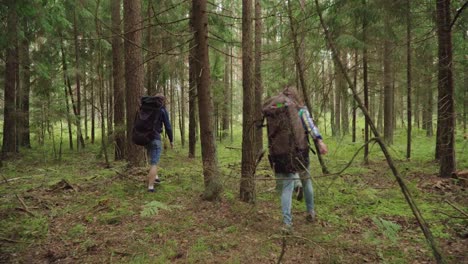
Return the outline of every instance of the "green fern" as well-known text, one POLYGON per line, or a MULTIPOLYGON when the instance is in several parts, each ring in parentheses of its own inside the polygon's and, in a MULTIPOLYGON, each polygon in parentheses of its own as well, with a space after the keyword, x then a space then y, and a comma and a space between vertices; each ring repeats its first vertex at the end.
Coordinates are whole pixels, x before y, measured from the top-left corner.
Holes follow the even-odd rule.
POLYGON ((168 210, 170 210, 170 207, 167 205, 161 202, 157 201, 153 201, 144 205, 144 207, 140 214, 143 217, 149 217, 155 215, 159 212, 159 209, 168 210))
POLYGON ((391 241, 396 244, 398 238, 397 233, 401 230, 401 226, 398 224, 391 221, 388 221, 384 219, 375 217, 372 217, 373 222, 376 224, 379 229, 384 235, 386 237, 391 241))

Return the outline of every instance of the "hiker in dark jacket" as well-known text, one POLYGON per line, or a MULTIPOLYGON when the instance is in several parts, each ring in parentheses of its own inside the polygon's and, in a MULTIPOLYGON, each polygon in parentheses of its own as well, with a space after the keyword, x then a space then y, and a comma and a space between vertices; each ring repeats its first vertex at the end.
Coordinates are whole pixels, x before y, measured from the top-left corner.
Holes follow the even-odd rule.
POLYGON ((148 150, 147 151, 150 165, 150 169, 148 175, 148 192, 154 192, 154 184, 160 184, 160 180, 158 174, 157 175, 158 169, 157 165, 159 161, 162 151, 162 144, 161 135, 163 131, 163 125, 170 142, 171 150, 173 147, 173 134, 168 112, 164 105, 160 108, 160 117, 154 124, 156 132, 156 136, 154 140, 144 147, 148 150))
MULTIPOLYGON (((308 158, 307 161, 302 170, 300 170, 294 173, 276 173, 278 178, 291 178, 291 180, 283 180, 283 185, 281 197, 282 210, 283 214, 283 221, 288 232, 291 232, 292 220, 291 210, 292 204, 292 195, 295 187, 299 188, 304 193, 307 213, 306 220, 310 222, 315 221, 316 214, 314 206, 314 196, 312 183, 310 173, 310 162, 308 158)), ((306 134, 306 137, 309 136, 318 143, 320 153, 325 155, 328 151, 327 146, 323 141, 318 129, 315 125, 308 110, 304 105, 303 101, 299 96, 296 89, 293 87, 288 87, 283 92, 287 97, 296 102, 300 107, 298 118, 300 119, 306 134)))

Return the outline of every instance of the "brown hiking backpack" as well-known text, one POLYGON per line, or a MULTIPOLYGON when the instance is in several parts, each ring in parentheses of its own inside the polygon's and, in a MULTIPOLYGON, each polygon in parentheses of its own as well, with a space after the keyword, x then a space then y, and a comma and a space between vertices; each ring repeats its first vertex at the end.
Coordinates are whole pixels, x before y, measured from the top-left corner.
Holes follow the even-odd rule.
POLYGON ((309 148, 306 134, 299 117, 299 105, 283 93, 279 94, 266 100, 263 106, 262 112, 267 122, 267 127, 269 150, 269 157, 270 163, 275 172, 286 173, 302 171, 307 167, 309 160, 308 152, 309 148))

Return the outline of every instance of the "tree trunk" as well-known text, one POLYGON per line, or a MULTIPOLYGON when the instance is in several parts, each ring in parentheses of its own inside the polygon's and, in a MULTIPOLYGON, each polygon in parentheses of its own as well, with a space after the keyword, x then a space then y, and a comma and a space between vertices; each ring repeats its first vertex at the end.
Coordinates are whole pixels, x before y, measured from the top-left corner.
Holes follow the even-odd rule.
POLYGON ((195 62, 197 65, 197 75, 198 79, 197 84, 200 127, 200 135, 202 150, 203 169, 204 177, 205 190, 203 194, 203 199, 212 201, 218 199, 222 191, 222 187, 219 178, 219 171, 217 158, 216 154, 215 137, 213 129, 213 108, 212 93, 210 87, 210 69, 207 38, 208 40, 208 33, 207 0, 193 0, 193 26, 195 30, 196 56, 195 62))
POLYGON ((436 0, 437 18, 438 52, 438 110, 437 135, 438 157, 440 160, 440 166, 439 177, 450 177, 452 173, 456 170, 455 147, 455 138, 454 140, 455 124, 454 93, 454 89, 452 69, 452 44, 450 10, 450 0, 436 0))
MULTIPOLYGON (((262 111, 262 100, 263 88, 261 70, 261 61, 262 57, 261 53, 262 49, 262 32, 263 28, 261 15, 262 11, 261 6, 261 0, 255 0, 255 44, 255 49, 254 82, 255 89, 254 98, 254 119, 256 124, 260 124, 263 116, 262 111)), ((255 125, 254 139, 255 147, 254 152, 257 157, 262 151, 263 149, 263 129, 259 128, 255 125)))
MULTIPOLYGON (((357 108, 356 103, 353 99, 352 104, 352 142, 356 142, 356 112, 357 108)), ((358 67, 359 60, 358 59, 358 51, 357 48, 354 52, 354 63, 353 80, 353 84, 356 88, 357 87, 358 67)))
MULTIPOLYGON (((464 71, 464 91, 463 110, 463 134, 468 137, 467 130, 468 110, 468 65, 465 63, 463 67, 464 71)), ((466 44, 467 39, 466 41, 467 33, 463 34, 463 38, 466 44)), ((466 49, 467 45, 465 45, 465 54, 468 54, 468 50, 466 49)))
POLYGON ((407 42, 406 50, 407 60, 407 141, 406 158, 409 160, 411 157, 411 145, 412 125, 412 121, 411 96, 412 90, 411 57, 411 0, 406 0, 406 5, 407 11, 406 9, 407 23, 407 34, 406 38, 407 42))
POLYGON ((73 143, 72 124, 71 117, 72 113, 70 113, 70 109, 68 95, 67 87, 69 87, 69 85, 70 81, 68 77, 66 60, 63 45, 61 40, 61 45, 62 65, 63 70, 64 86, 65 100, 67 113, 66 111, 66 113, 68 130, 69 138, 69 146, 70 150, 73 150, 73 143))
POLYGON ((95 142, 95 138, 96 118, 95 102, 95 101, 94 80, 92 78, 90 81, 90 90, 91 88, 90 99, 91 97, 90 104, 92 105, 91 110, 91 144, 94 144, 95 142))
MULTIPOLYGON (((348 135, 349 133, 349 119, 348 98, 348 89, 344 80, 344 78, 339 78, 342 80, 342 84, 340 88, 341 94, 341 127, 342 135, 348 135)), ((347 56, 348 56, 347 52, 343 52, 342 59, 346 66, 348 64, 347 60, 347 56)))
POLYGON ((242 69, 243 103, 242 134, 242 158, 240 192, 240 199, 245 202, 254 203, 255 201, 255 183, 254 179, 255 163, 255 129, 255 110, 254 106, 255 100, 255 93, 253 85, 251 65, 252 65, 252 11, 252 0, 242 0, 242 69))
POLYGON ((125 64, 125 78, 127 125, 126 157, 129 163, 128 165, 131 167, 139 166, 143 164, 144 158, 142 149, 133 143, 131 139, 133 126, 135 115, 139 107, 139 102, 140 98, 143 94, 143 67, 142 54, 140 48, 142 41, 142 34, 140 29, 141 27, 141 0, 124 0, 124 26, 125 38, 124 42, 125 64))
MULTIPOLYGON (((230 56, 226 55, 225 57, 224 78, 224 88, 223 86, 224 92, 223 102, 222 113, 222 139, 223 139, 227 138, 229 131, 229 121, 230 93, 230 66, 230 56)), ((230 53, 229 52, 229 48, 227 44, 226 46, 226 54, 230 53)))
MULTIPOLYGON (((384 138, 387 144, 393 144, 393 114, 394 108, 393 95, 394 91, 393 89, 392 82, 391 55, 391 43, 389 39, 385 39, 383 44, 384 48, 383 57, 383 78, 384 96, 383 100, 384 110, 384 138)), ((386 21, 386 28, 390 27, 386 21)))
MULTIPOLYGON (((190 43, 190 48, 188 62, 189 60, 189 122, 189 130, 188 139, 189 147, 188 158, 195 158, 196 142, 196 128, 197 124, 196 119, 197 86, 197 66, 195 62, 196 50, 196 44, 194 39, 190 43)), ((193 22, 191 19, 190 24, 190 30, 194 33, 193 22)), ((193 12, 192 15, 193 18, 193 12)))
MULTIPOLYGON (((30 105, 30 91, 31 83, 30 79, 31 75, 30 68, 31 63, 29 51, 29 39, 26 37, 21 44, 21 53, 20 51, 22 68, 21 75, 22 84, 21 85, 21 94, 20 98, 21 102, 20 104, 21 110, 21 125, 19 133, 20 137, 19 145, 23 147, 31 148, 30 135, 30 127, 29 123, 30 119, 29 113, 30 105)), ((27 31, 27 24, 26 22, 24 30, 27 31)))
POLYGON ((338 66, 336 64, 334 68, 335 69, 336 83, 335 82, 334 97, 334 129, 332 133, 334 137, 335 136, 339 137, 341 134, 341 99, 342 91, 344 83, 343 79, 343 75, 340 71, 338 66))
MULTIPOLYGON (((367 47, 365 46, 363 50, 363 78, 364 100, 364 107, 366 111, 369 111, 369 95, 368 72, 368 63, 367 59, 368 59, 367 47)), ((364 142, 369 142, 369 120, 367 116, 365 116, 364 133, 364 142)), ((367 43, 367 19, 365 16, 363 19, 363 24, 362 28, 363 32, 363 43, 367 43)), ((366 165, 369 164, 369 147, 367 143, 364 148, 364 162, 366 165)), ((366 0, 362 0, 364 7, 366 7, 366 0)))
POLYGON ((73 25, 74 31, 75 58, 75 67, 76 89, 77 98, 76 103, 76 108, 75 115, 77 119, 76 121, 77 129, 77 151, 81 148, 85 148, 85 145, 81 129, 81 95, 80 68, 79 59, 80 55, 79 50, 78 33, 76 17, 76 9, 74 12, 74 21, 73 25))
POLYGON ((2 154, 5 155, 9 153, 17 153, 17 141, 16 124, 17 120, 16 116, 16 105, 15 100, 17 83, 16 82, 16 71, 18 67, 18 56, 17 52, 18 34, 18 19, 15 1, 9 0, 7 4, 8 5, 7 26, 7 43, 5 67, 4 111, 3 135, 2 154))
POLYGON ((181 83, 180 87, 181 87, 179 99, 179 112, 180 128, 181 144, 183 148, 185 145, 185 111, 186 113, 185 106, 185 62, 181 67, 180 79, 181 83))

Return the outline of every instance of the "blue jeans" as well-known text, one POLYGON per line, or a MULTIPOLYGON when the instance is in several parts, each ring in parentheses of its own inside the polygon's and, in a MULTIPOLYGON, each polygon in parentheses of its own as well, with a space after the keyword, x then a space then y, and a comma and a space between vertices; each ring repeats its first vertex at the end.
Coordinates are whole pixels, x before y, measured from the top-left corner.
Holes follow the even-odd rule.
POLYGON ((160 158, 162 151, 162 144, 161 140, 155 139, 147 145, 145 147, 147 151, 148 158, 150 163, 150 165, 157 165, 160 159, 160 158))
POLYGON ((299 177, 307 179, 301 179, 302 184, 305 197, 306 209, 308 213, 314 212, 314 202, 312 182, 308 173, 305 171, 298 173, 276 173, 275 176, 282 179, 277 180, 277 186, 278 192, 281 188, 281 204, 283 219, 284 224, 288 225, 292 225, 292 216, 291 212, 292 206, 292 196, 295 185, 295 182, 299 177))

